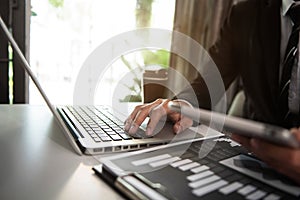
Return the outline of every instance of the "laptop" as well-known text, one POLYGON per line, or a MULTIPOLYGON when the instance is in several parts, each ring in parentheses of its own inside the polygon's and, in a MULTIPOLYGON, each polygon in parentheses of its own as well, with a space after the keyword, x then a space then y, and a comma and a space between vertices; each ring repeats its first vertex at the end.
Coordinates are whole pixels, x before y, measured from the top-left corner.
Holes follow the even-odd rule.
POLYGON ((0 24, 5 34, 21 61, 22 66, 31 78, 57 121, 61 127, 67 139, 77 154, 81 155, 82 153, 91 155, 104 153, 128 151, 167 143, 182 140, 198 137, 202 137, 201 135, 188 129, 185 134, 174 135, 171 124, 161 125, 159 132, 155 137, 149 138, 144 137, 144 130, 141 128, 135 138, 123 131, 123 121, 126 117, 125 115, 107 106, 54 106, 50 101, 31 69, 29 64, 22 53, 14 39, 7 28, 1 17, 0 18, 0 24))
POLYGON ((225 136, 179 142, 113 156, 100 159, 101 165, 95 166, 93 171, 119 192, 130 199, 187 199, 191 200, 196 199, 212 200, 225 199, 247 199, 251 200, 262 199, 268 200, 287 199, 291 200, 300 198, 300 187, 288 178, 270 168, 264 163, 245 150, 242 146, 225 136))

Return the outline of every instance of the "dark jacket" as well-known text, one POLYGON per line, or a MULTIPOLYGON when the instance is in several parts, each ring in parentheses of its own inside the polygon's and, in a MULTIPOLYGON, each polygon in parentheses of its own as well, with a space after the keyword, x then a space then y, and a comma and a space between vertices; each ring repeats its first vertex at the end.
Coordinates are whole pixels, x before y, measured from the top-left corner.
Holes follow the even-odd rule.
MULTIPOLYGON (((280 53, 280 35, 281 31, 280 22, 280 14, 281 0, 246 0, 232 7, 229 16, 220 32, 220 36, 215 45, 211 48, 209 52, 213 60, 216 64, 221 74, 226 90, 236 77, 240 75, 243 83, 243 87, 246 97, 246 101, 244 105, 244 116, 248 118, 273 124, 281 125, 280 117, 278 113, 279 79, 280 53)), ((210 109, 211 103, 207 89, 201 76, 200 76, 193 82, 192 86, 197 96, 198 102, 200 107, 210 109)), ((190 91, 187 89, 180 93, 177 97, 189 100, 190 91)))

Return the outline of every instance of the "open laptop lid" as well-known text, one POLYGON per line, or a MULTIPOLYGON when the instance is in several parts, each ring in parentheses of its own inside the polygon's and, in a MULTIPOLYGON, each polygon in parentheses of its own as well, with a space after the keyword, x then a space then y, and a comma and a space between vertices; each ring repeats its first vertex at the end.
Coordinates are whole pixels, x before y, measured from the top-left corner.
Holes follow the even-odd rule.
POLYGON ((30 66, 11 34, 0 16, 0 25, 2 29, 7 37, 8 40, 17 54, 21 61, 21 65, 28 74, 32 80, 42 96, 50 110, 62 129, 68 141, 77 154, 82 155, 82 153, 77 144, 74 138, 66 126, 62 119, 57 112, 55 108, 51 103, 49 99, 42 88, 38 80, 32 71, 30 66))

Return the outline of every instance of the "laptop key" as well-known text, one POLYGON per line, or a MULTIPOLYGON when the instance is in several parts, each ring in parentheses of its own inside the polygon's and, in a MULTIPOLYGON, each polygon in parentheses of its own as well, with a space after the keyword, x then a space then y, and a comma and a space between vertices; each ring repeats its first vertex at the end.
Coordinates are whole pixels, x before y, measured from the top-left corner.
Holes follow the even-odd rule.
POLYGON ((265 200, 279 200, 281 197, 278 195, 271 193, 273 194, 270 194, 263 199, 265 200))
POLYGON ((93 133, 89 135, 93 138, 98 138, 98 136, 94 133, 93 133))
POLYGON ((125 134, 127 133, 123 130, 119 128, 115 129, 114 129, 117 133, 121 134, 125 134))
POLYGON ((118 126, 114 124, 109 126, 114 129, 116 131, 120 130, 119 129, 119 126, 118 126))
POLYGON ((108 136, 102 136, 99 138, 103 141, 112 141, 112 139, 108 136))
POLYGON ((111 130, 112 131, 110 131, 105 132, 109 135, 116 135, 117 133, 111 130))
POLYGON ((225 195, 227 195, 235 191, 243 186, 244 185, 238 182, 234 182, 232 183, 231 184, 220 189, 219 192, 220 192, 225 195))
POLYGON ((201 187, 208 184, 216 181, 221 179, 221 177, 214 175, 212 176, 210 176, 199 180, 194 182, 191 182, 187 185, 190 187, 194 189, 201 187))
POLYGON ((188 159, 183 159, 185 160, 181 160, 173 163, 170 165, 175 168, 180 166, 183 165, 187 164, 192 162, 192 160, 188 159))
POLYGON ((133 138, 131 137, 125 133, 121 134, 118 134, 125 140, 129 140, 133 138))
POLYGON ((192 162, 192 163, 181 166, 178 168, 182 171, 186 171, 196 167, 200 166, 200 164, 195 162, 192 162))
POLYGON ((99 127, 91 129, 96 132, 97 131, 101 131, 103 130, 99 127))
POLYGON ((261 190, 259 190, 255 191, 254 193, 252 193, 245 198, 248 200, 257 200, 263 198, 265 195, 266 197, 266 192, 261 190))
POLYGON ((238 193, 245 196, 252 192, 256 190, 256 187, 251 185, 248 185, 238 190, 238 193))
POLYGON ((205 195, 226 185, 228 184, 228 182, 223 180, 221 180, 216 182, 215 182, 207 185, 203 187, 201 187, 198 189, 193 190, 192 193, 197 196, 200 197, 205 195))
POLYGON ((95 133, 100 134, 107 134, 102 130, 96 130, 95 133))
POLYGON ((125 126, 126 125, 119 125, 119 128, 120 126, 123 130, 125 126))
POLYGON ((100 138, 102 137, 106 137, 109 136, 105 133, 97 133, 97 134, 100 138))
POLYGON ((102 129, 110 129, 110 127, 106 125, 101 126, 102 129))
POLYGON ((111 138, 116 141, 118 140, 122 140, 122 138, 118 135, 110 135, 111 138))
POLYGON ((197 173, 210 169, 209 167, 205 165, 201 165, 201 166, 191 169, 191 172, 196 173, 197 173))
POLYGON ((93 138, 95 142, 101 142, 100 138, 96 137, 98 138, 93 138))
POLYGON ((193 182, 194 181, 198 180, 199 179, 206 178, 204 177, 210 176, 214 174, 212 171, 208 170, 205 171, 197 174, 194 174, 187 177, 188 180, 193 182))

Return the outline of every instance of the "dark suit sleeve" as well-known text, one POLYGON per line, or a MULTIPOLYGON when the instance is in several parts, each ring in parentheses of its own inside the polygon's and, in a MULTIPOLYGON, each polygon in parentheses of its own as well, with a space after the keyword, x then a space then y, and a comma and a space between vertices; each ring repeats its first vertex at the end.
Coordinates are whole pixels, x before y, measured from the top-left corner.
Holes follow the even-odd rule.
POLYGON ((188 86, 187 88, 177 95, 177 99, 183 99, 189 101, 193 106, 207 109, 211 109, 211 106, 216 104, 220 98, 224 95, 224 89, 226 90, 237 76, 239 72, 236 62, 235 56, 238 56, 235 52, 236 40, 237 34, 237 30, 236 30, 239 26, 240 20, 236 13, 236 7, 233 7, 230 12, 229 16, 226 20, 220 32, 218 39, 214 45, 209 49, 209 54, 211 57, 210 61, 203 66, 201 66, 201 75, 199 74, 197 78, 192 82, 191 86, 188 86), (218 72, 220 74, 222 80, 218 80, 217 76, 218 72))

